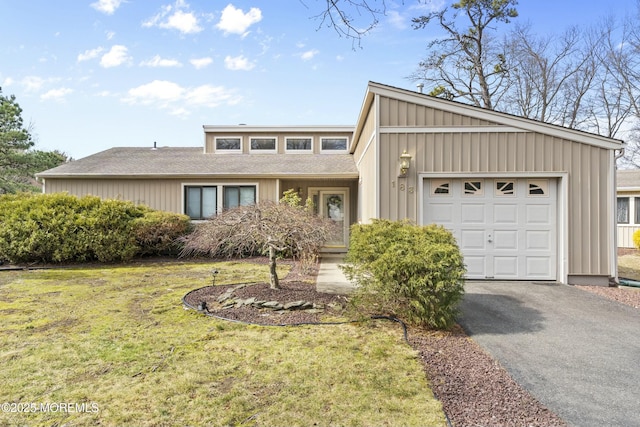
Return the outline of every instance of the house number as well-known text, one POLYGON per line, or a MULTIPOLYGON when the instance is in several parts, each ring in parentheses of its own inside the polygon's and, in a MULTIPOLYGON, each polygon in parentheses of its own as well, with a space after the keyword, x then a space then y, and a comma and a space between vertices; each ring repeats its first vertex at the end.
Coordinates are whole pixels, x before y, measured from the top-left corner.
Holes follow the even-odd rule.
POLYGON ((409 193, 414 193, 414 187, 412 186, 408 188, 409 193))
POLYGON ((400 191, 405 191, 405 184, 401 183, 399 187, 400 191))

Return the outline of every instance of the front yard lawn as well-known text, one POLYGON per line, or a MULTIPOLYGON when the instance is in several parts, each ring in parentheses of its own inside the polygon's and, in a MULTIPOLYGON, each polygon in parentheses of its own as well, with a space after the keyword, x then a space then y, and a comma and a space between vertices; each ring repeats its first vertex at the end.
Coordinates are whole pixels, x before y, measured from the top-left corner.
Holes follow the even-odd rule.
POLYGON ((0 425, 148 426, 177 425, 302 426, 319 425, 433 426, 446 425, 440 404, 433 396, 417 354, 404 342, 397 324, 382 321, 349 325, 289 327, 258 327, 216 320, 183 308, 181 298, 189 290, 211 284, 211 269, 219 269, 218 284, 268 280, 268 265, 234 262, 218 263, 176 262, 102 267, 0 272, 0 425))

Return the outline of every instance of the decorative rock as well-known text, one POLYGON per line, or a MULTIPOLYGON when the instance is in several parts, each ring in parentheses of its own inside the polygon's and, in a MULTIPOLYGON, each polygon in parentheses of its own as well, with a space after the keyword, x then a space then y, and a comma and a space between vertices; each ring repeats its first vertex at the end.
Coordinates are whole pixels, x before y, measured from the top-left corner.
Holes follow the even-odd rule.
POLYGON ((322 309, 312 308, 313 309, 309 309, 305 310, 305 312, 314 314, 316 313, 320 313, 324 311, 322 309))
POLYGON ((284 310, 293 310, 300 309, 306 302, 301 300, 300 301, 296 301, 287 303, 283 305, 284 310))
POLYGON ((262 304, 262 307, 267 308, 269 308, 275 310, 279 310, 283 308, 283 305, 276 301, 269 301, 262 304))

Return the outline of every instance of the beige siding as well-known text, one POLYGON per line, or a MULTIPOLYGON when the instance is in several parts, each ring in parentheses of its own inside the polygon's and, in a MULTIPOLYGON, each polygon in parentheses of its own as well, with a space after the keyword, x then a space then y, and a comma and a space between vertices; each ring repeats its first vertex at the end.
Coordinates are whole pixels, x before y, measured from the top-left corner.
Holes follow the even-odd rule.
POLYGON ((357 218, 359 222, 368 223, 370 219, 378 217, 377 210, 378 195, 377 184, 377 173, 376 148, 377 146, 375 102, 368 111, 362 131, 359 136, 354 154, 354 158, 360 174, 359 189, 359 198, 357 218))
POLYGON ((567 173, 569 256, 568 272, 589 275, 609 275, 609 260, 602 256, 609 244, 607 224, 611 223, 609 203, 610 199, 610 150, 534 133, 460 133, 408 134, 385 133, 381 135, 380 142, 381 175, 380 216, 392 219, 408 218, 418 221, 419 182, 417 173, 478 173, 498 175, 502 173, 567 173), (397 178, 398 160, 404 148, 413 155, 411 170, 407 178, 397 178))
POLYGON ((455 126, 459 125, 470 126, 495 125, 494 123, 432 108, 419 105, 413 103, 381 96, 380 99, 380 126, 455 126))
POLYGON ((106 199, 117 199, 128 200, 138 204, 143 204, 155 209, 179 213, 183 213, 183 186, 189 184, 245 184, 254 183, 258 185, 258 193, 257 197, 261 200, 277 200, 276 193, 276 179, 239 180, 219 179, 214 180, 202 179, 153 179, 60 179, 48 178, 45 183, 45 193, 66 192, 77 196, 94 195, 106 199))
POLYGON ((313 153, 321 153, 320 144, 321 138, 332 137, 346 137, 348 140, 348 146, 351 142, 352 132, 305 132, 283 133, 275 131, 273 132, 227 132, 221 133, 211 132, 207 132, 205 136, 205 149, 207 153, 215 153, 215 137, 242 137, 242 153, 246 154, 250 154, 250 138, 269 137, 275 137, 277 144, 277 151, 280 155, 285 153, 285 138, 306 137, 313 137, 313 153))
POLYGON ((355 223, 357 219, 358 187, 358 183, 357 179, 344 180, 342 179, 323 179, 303 180, 299 179, 295 180, 290 180, 282 179, 280 185, 280 198, 283 192, 292 188, 297 190, 301 196, 303 200, 306 200, 309 194, 309 187, 320 188, 343 187, 349 188, 350 204, 350 216, 349 220, 351 224, 355 223))

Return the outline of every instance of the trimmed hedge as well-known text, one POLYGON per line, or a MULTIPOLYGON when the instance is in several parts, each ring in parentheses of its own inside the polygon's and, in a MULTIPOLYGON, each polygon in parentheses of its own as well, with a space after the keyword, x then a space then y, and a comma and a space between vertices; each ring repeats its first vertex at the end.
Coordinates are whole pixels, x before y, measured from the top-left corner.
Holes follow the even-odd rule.
POLYGON ((439 225, 419 226, 406 221, 373 220, 372 224, 352 225, 350 245, 343 269, 347 277, 356 282, 357 288, 351 300, 353 309, 364 314, 385 314, 395 316, 409 323, 439 329, 448 328, 453 324, 458 313, 457 306, 464 293, 464 275, 466 271, 461 253, 452 234, 439 225))
MULTIPOLYGON (((159 240, 154 224, 167 222, 165 218, 146 207, 119 200, 104 200, 94 196, 76 197, 65 193, 51 194, 36 194, 23 193, 19 194, 0 196, 0 259, 12 262, 44 262, 53 263, 93 261, 108 262, 129 260, 138 254, 153 253, 160 253, 158 248, 164 248, 168 239, 176 239, 177 235, 168 233, 159 240)), ((189 223, 188 218, 183 215, 165 214, 176 217, 175 221, 189 223)))

